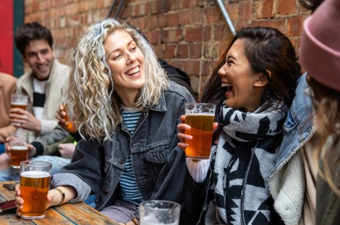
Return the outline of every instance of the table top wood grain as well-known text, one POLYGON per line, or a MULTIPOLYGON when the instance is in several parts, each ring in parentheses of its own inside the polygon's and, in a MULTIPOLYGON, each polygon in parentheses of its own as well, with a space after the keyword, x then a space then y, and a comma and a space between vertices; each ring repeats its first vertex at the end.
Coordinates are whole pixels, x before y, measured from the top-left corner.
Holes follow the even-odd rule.
MULTIPOLYGON (((16 215, 15 211, 7 212, 0 214, 0 225, 33 225, 52 224, 73 225, 77 224, 82 225, 99 225, 104 224, 111 225, 119 225, 119 223, 115 222, 87 204, 80 202, 81 203, 69 204, 67 203, 60 206, 50 208, 46 210, 45 218, 37 220, 26 220, 22 219, 16 215)), ((4 188, 3 189, 3 184, 10 183, 15 183, 12 181, 7 181, 5 182, 0 182, 0 203, 9 200, 15 199, 15 191, 10 191, 4 188)))

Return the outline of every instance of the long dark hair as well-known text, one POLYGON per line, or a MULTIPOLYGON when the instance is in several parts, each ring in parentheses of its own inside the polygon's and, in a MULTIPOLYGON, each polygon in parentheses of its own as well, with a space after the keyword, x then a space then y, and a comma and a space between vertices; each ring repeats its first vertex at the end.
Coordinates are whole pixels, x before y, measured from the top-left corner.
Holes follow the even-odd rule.
POLYGON ((212 74, 206 84, 200 99, 199 101, 213 103, 220 105, 225 99, 224 94, 226 90, 221 87, 221 78, 218 73, 219 69, 226 63, 226 56, 229 50, 236 40, 240 39, 244 40, 245 54, 249 62, 254 73, 262 73, 268 78, 269 82, 264 92, 261 100, 261 104, 270 97, 275 97, 290 106, 291 103, 294 96, 297 80, 301 74, 301 67, 298 62, 294 48, 288 38, 278 30, 274 28, 264 27, 248 27, 238 31, 228 48, 225 51, 214 69, 212 74), (267 74, 266 70, 271 71, 271 77, 267 74))

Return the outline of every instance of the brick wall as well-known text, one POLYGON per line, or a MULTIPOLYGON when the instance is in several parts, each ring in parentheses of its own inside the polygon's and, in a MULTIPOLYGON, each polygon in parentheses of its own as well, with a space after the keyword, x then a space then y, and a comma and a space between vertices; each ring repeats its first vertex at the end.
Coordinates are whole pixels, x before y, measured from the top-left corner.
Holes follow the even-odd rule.
MULTIPOLYGON (((231 34, 218 6, 214 0, 127 0, 119 17, 140 28, 152 44, 158 56, 186 72, 190 75, 193 89, 199 94, 204 82, 211 72, 214 64, 228 44, 231 34)), ((70 51, 89 24, 102 20, 106 17, 114 0, 25 0, 25 22, 38 21, 51 29, 55 40, 55 52, 57 57, 61 62, 67 63, 70 51)), ((311 13, 301 7, 297 0, 224 0, 224 4, 231 18, 236 29, 246 26, 267 26, 276 27, 289 37, 296 49, 298 49, 303 20, 311 13)))

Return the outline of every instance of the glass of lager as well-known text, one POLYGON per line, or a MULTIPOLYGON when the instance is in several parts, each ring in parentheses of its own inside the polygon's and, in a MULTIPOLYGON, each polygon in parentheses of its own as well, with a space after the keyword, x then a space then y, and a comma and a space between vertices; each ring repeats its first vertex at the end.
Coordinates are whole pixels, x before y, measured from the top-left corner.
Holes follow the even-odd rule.
MULTIPOLYGON (((11 94, 11 109, 14 108, 19 108, 25 110, 27 109, 28 100, 28 96, 27 95, 11 94)), ((14 125, 19 125, 21 124, 11 123, 14 125)))
POLYGON ((10 152, 10 156, 11 164, 12 168, 19 169, 20 167, 20 162, 27 160, 29 155, 29 150, 27 145, 28 137, 28 132, 20 129, 15 132, 11 133, 9 142, 10 152))
POLYGON ((28 102, 28 97, 27 95, 11 94, 11 108, 20 108, 24 110, 26 110, 28 102))
POLYGON ((185 150, 187 158, 198 159, 205 159, 209 158, 212 142, 213 126, 215 113, 216 105, 211 103, 185 103, 185 114, 186 116, 185 123, 191 126, 191 129, 185 132, 187 134, 193 136, 192 140, 186 140, 186 143, 190 145, 185 150))
POLYGON ((39 161, 25 161, 20 163, 20 184, 21 196, 24 201, 23 208, 21 211, 21 217, 24 219, 41 219, 45 217, 47 199, 47 195, 49 190, 50 181, 52 164, 47 162, 39 161))
POLYGON ((140 220, 140 224, 143 225, 178 225, 179 223, 181 205, 177 203, 172 201, 160 200, 148 200, 150 201, 145 201, 140 204, 139 208, 140 220))

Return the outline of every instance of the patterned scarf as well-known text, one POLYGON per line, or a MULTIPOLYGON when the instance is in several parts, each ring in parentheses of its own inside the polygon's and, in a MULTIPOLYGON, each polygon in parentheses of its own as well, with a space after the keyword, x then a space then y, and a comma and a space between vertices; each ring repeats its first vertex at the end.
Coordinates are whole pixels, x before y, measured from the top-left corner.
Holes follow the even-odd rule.
POLYGON ((252 224, 259 224, 263 225, 270 224, 270 217, 273 210, 273 200, 270 195, 267 180, 274 167, 276 158, 276 147, 280 144, 283 128, 282 128, 287 112, 287 107, 281 102, 272 102, 264 104, 252 113, 239 111, 225 106, 221 108, 221 116, 220 120, 224 124, 220 135, 217 146, 211 157, 211 168, 213 172, 209 182, 210 189, 207 198, 208 201, 203 210, 204 224, 227 224, 231 225, 252 224))

